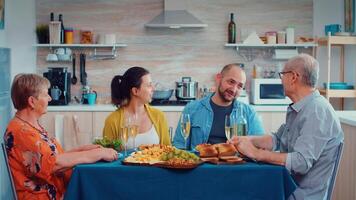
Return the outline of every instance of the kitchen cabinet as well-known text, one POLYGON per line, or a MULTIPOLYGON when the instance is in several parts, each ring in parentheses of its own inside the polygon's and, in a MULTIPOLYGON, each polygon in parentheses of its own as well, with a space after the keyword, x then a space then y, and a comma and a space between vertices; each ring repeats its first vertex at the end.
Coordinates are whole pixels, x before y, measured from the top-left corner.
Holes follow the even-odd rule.
POLYGON ((285 123, 286 113, 287 112, 258 112, 258 114, 261 118, 263 125, 266 134, 271 134, 272 132, 276 132, 280 126, 284 123, 285 123))
POLYGON ((67 150, 83 145, 91 143, 93 136, 93 112, 49 112, 40 119, 41 125, 47 130, 49 135, 55 137, 61 144, 65 150, 67 150))
POLYGON ((356 126, 352 126, 348 124, 342 123, 342 127, 344 134, 344 146, 343 153, 340 164, 334 190, 333 196, 332 200, 337 200, 356 199, 356 192, 355 188, 356 182, 356 158, 355 154, 356 150, 356 126))
MULTIPOLYGON (((320 93, 324 95, 325 95, 328 100, 331 98, 356 98, 356 90, 354 89, 350 89, 344 90, 340 89, 331 89, 329 88, 331 72, 331 59, 332 57, 331 52, 331 48, 334 46, 340 47, 340 52, 341 50, 340 57, 340 75, 339 80, 344 83, 344 77, 345 73, 344 66, 344 49, 345 45, 356 45, 356 37, 346 36, 331 36, 329 32, 329 34, 327 37, 321 38, 318 41, 319 46, 323 46, 323 45, 327 47, 327 82, 326 89, 319 89, 320 93)), ((343 111, 343 100, 342 102, 341 108, 343 111)), ((356 105, 355 103, 355 107, 356 109, 356 105)))
POLYGON ((113 112, 93 112, 93 137, 102 137, 103 135, 103 130, 106 118, 113 112))

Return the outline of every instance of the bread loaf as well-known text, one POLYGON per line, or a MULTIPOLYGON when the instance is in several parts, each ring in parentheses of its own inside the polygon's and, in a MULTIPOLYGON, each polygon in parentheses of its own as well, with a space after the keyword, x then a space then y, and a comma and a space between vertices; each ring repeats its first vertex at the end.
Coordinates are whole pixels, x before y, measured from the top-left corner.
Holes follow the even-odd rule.
POLYGON ((196 146, 196 150, 199 151, 200 157, 204 158, 209 157, 216 157, 218 156, 218 152, 214 145, 206 144, 201 144, 196 146))
POLYGON ((234 145, 225 143, 221 143, 219 144, 218 144, 213 145, 217 147, 219 157, 228 156, 234 156, 237 152, 236 147, 235 149, 234 145))

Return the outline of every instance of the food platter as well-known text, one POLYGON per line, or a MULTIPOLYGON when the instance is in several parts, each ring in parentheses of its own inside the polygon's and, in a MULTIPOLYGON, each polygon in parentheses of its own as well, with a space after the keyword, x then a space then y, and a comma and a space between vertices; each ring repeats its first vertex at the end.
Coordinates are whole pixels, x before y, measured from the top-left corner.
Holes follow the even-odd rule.
POLYGON ((202 162, 199 157, 194 154, 187 151, 181 150, 171 146, 163 145, 146 145, 144 146, 140 146, 138 151, 132 153, 126 158, 121 162, 125 165, 146 166, 152 166, 164 168, 177 169, 191 169, 195 168, 204 162, 202 162))
POLYGON ((222 144, 213 144, 215 145, 207 144, 201 144, 196 147, 196 149, 198 152, 200 156, 202 161, 208 163, 220 165, 218 164, 240 164, 245 163, 244 159, 238 156, 237 155, 238 152, 232 144, 220 143, 222 144))

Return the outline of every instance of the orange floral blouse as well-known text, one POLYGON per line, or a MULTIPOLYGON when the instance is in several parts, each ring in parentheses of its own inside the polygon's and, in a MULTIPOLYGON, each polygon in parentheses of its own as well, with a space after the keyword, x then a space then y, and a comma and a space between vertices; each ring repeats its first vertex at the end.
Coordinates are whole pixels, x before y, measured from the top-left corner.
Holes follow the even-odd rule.
POLYGON ((53 200, 58 199, 63 199, 66 186, 70 178, 71 170, 63 172, 52 173, 55 165, 57 155, 64 152, 61 146, 54 138, 50 138, 46 132, 42 132, 26 123, 16 119, 12 119, 7 128, 4 138, 10 166, 16 189, 18 199, 39 199, 37 200, 49 199, 53 200))

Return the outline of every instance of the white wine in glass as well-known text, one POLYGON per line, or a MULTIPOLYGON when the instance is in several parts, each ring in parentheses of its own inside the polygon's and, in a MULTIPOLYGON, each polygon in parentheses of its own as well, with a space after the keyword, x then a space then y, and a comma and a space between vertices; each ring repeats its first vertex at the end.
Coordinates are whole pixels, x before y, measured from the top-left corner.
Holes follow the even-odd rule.
POLYGON ((189 136, 190 132, 191 125, 190 118, 189 114, 183 113, 181 117, 180 122, 182 133, 182 135, 185 141, 185 146, 187 149, 186 145, 187 147, 187 140, 189 136))
POLYGON ((225 135, 228 141, 229 140, 234 136, 237 135, 237 124, 236 117, 235 117, 232 115, 226 115, 225 120, 225 135))
POLYGON ((126 127, 122 128, 121 138, 124 143, 125 156, 127 156, 127 145, 129 137, 129 128, 128 126, 124 126, 126 127))

